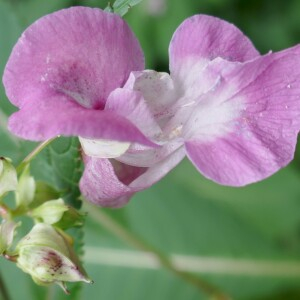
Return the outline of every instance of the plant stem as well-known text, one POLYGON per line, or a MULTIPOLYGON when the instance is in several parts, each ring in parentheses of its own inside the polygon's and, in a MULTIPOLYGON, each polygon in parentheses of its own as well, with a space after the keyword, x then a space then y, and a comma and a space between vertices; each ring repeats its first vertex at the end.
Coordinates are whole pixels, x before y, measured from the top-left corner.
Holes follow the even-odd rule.
POLYGON ((10 299, 6 286, 2 277, 0 273, 0 287, 1 299, 4 300, 10 300, 10 299))
POLYGON ((20 174, 26 166, 27 164, 31 162, 34 157, 38 154, 52 142, 58 137, 53 137, 55 138, 49 139, 39 144, 32 152, 28 154, 25 158, 17 167, 17 173, 20 174))
POLYGON ((178 277, 195 286, 198 290, 207 294, 213 299, 218 300, 230 300, 231 298, 214 286, 204 280, 193 274, 179 270, 176 267, 168 257, 152 246, 148 244, 138 237, 123 227, 101 209, 95 209, 95 207, 88 204, 85 200, 83 209, 87 211, 92 219, 100 225, 102 226, 126 243, 142 251, 146 252, 150 252, 157 260, 160 264, 162 266, 178 277))

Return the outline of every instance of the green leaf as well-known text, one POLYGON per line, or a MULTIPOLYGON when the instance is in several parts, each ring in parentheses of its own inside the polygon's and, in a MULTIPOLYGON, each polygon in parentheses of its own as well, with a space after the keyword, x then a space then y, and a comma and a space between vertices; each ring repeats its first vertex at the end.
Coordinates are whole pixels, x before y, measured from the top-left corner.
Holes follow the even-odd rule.
POLYGON ((32 170, 35 177, 54 185, 61 193, 61 197, 65 200, 66 203, 76 208, 80 208, 81 205, 80 194, 78 183, 82 173, 82 162, 79 142, 77 138, 70 138, 60 137, 49 145, 41 154, 38 159, 33 161, 32 170))
POLYGON ((50 185, 48 183, 41 181, 36 181, 36 186, 34 198, 33 202, 30 204, 30 208, 32 209, 46 202, 47 201, 60 198, 60 193, 50 185))
POLYGON ((143 0, 117 0, 112 4, 110 3, 105 10, 108 11, 113 12, 120 15, 120 16, 124 16, 129 10, 129 9, 138 4, 143 0))
POLYGON ((82 161, 80 151, 80 146, 79 142, 77 138, 60 138, 48 147, 48 156, 50 165, 54 173, 56 180, 58 188, 64 193, 63 196, 66 202, 76 208, 80 208, 81 204, 80 195, 80 191, 78 185, 78 183, 82 173, 82 161))

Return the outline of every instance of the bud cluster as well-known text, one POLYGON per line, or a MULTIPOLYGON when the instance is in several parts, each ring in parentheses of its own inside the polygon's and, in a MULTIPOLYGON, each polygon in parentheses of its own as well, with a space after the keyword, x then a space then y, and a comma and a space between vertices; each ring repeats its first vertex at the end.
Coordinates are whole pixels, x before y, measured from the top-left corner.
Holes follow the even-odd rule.
POLYGON ((84 216, 72 207, 68 205, 66 205, 59 192, 45 182, 36 182, 30 174, 29 163, 18 173, 9 159, 0 157, 0 215, 2 219, 0 227, 0 255, 16 263, 17 266, 25 272, 31 275, 33 280, 38 284, 45 285, 55 283, 61 286, 67 294, 66 282, 84 282, 91 283, 77 256, 72 246, 73 242, 72 237, 64 231, 69 228, 82 226, 84 216), (15 219, 23 216, 31 218, 34 224, 31 229, 27 234, 16 241, 17 229, 23 225, 21 221, 16 222, 15 219), (14 192, 15 203, 13 205, 10 200, 5 201, 9 192, 14 192))

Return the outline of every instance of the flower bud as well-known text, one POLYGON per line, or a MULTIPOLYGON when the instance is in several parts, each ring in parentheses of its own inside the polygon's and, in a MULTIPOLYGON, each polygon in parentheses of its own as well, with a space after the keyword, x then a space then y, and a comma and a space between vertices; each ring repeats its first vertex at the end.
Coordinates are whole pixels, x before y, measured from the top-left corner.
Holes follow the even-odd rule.
POLYGON ((19 223, 16 223, 12 221, 3 220, 0 226, 0 255, 2 255, 9 249, 13 242, 13 239, 15 234, 15 230, 19 225, 19 223))
POLYGON ((64 203, 63 199, 59 199, 55 200, 51 200, 44 203, 33 210, 32 211, 31 215, 39 221, 52 225, 54 225, 62 229, 79 226, 83 225, 83 216, 80 214, 73 208, 69 206, 64 203))
POLYGON ((74 282, 81 281, 91 283, 91 281, 87 276, 70 244, 68 239, 62 234, 50 225, 42 223, 38 223, 33 228, 19 243, 17 247, 18 254, 17 265, 25 272, 30 274, 35 282, 42 285, 56 283, 63 287, 65 282, 74 282))
POLYGON ((2 157, 0 157, 0 198, 6 194, 7 192, 15 190, 17 187, 17 174, 15 169, 10 160, 6 158, 2 157))
POLYGON ((61 219, 63 215, 68 209, 68 207, 63 203, 65 202, 61 199, 56 199, 58 200, 51 200, 44 203, 33 210, 31 214, 34 218, 38 219, 38 220, 51 225, 56 223, 61 220, 61 219))
POLYGON ((35 193, 35 188, 36 188, 34 179, 30 174, 30 172, 29 165, 27 165, 21 175, 19 179, 18 188, 17 186, 16 195, 16 206, 18 207, 27 208, 32 201, 33 201, 35 193))

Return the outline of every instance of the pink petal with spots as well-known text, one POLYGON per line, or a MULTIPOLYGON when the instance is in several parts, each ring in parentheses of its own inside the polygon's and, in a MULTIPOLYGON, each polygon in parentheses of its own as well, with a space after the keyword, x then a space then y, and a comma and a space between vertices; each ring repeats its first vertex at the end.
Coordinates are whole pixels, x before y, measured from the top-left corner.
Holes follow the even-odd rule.
POLYGON ((84 108, 78 104, 69 100, 64 96, 56 96, 41 100, 37 103, 26 103, 21 110, 13 114, 9 120, 9 129, 17 135, 24 138, 37 141, 51 138, 60 135, 70 136, 71 135, 80 136, 92 139, 105 139, 110 140, 135 142, 151 146, 156 146, 147 138, 128 120, 122 116, 110 111, 93 110, 84 108))
POLYGON ((23 34, 14 48, 5 69, 3 80, 8 98, 17 106, 21 108, 29 103, 39 103, 42 96, 50 102, 54 95, 58 96, 65 95, 71 100, 86 108, 103 108, 108 96, 115 88, 123 86, 131 71, 140 70, 144 68, 143 54, 138 42, 124 20, 116 14, 108 13, 96 8, 74 7, 59 11, 41 18, 29 27, 23 34))

